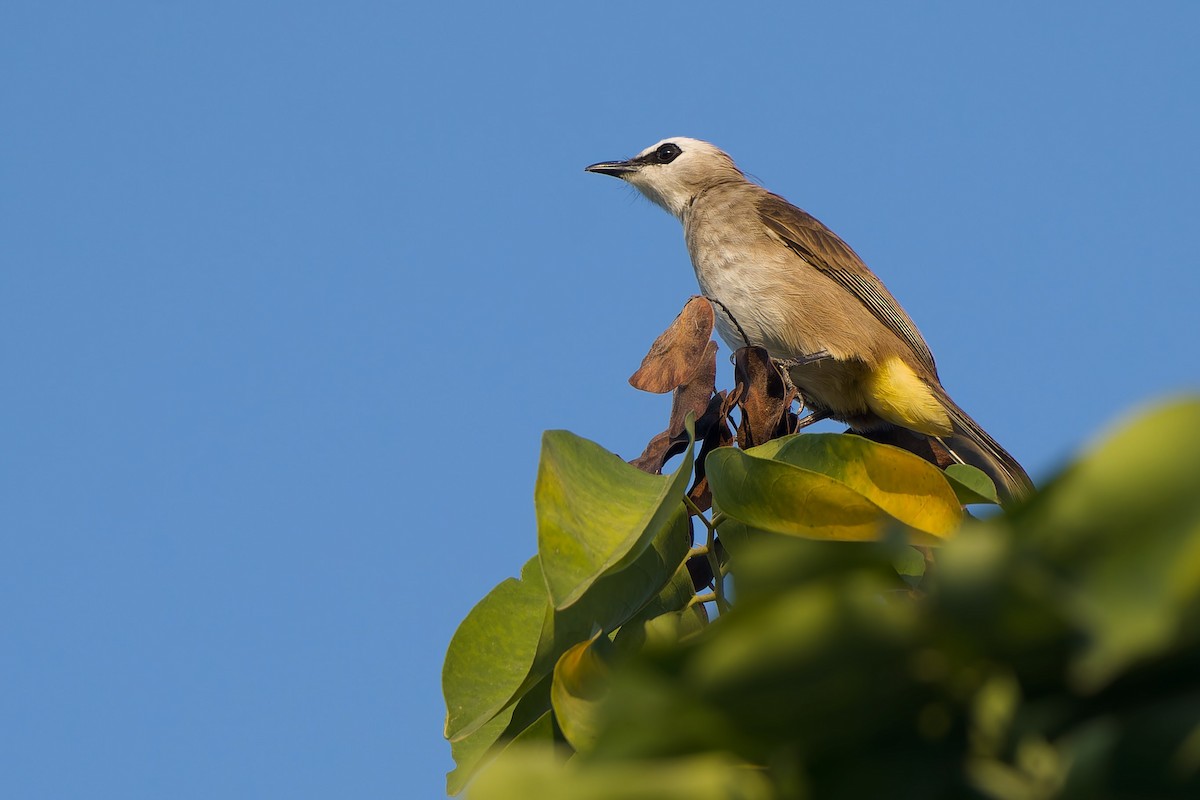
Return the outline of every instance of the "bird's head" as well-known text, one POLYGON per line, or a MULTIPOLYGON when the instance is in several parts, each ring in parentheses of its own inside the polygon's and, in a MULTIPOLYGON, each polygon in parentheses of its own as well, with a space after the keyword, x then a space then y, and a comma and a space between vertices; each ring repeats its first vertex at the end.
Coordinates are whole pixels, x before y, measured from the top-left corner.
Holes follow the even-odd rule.
POLYGON ((614 176, 626 181, 655 203, 679 218, 697 194, 715 184, 733 179, 744 180, 744 176, 728 155, 710 143, 685 137, 672 137, 654 144, 628 160, 596 163, 586 167, 586 171, 614 176))

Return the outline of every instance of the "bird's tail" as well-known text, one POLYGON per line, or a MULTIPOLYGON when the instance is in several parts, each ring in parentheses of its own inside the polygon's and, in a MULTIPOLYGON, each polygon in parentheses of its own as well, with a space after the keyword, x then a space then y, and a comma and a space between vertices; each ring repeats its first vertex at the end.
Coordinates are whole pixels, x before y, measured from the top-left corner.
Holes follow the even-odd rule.
POLYGON ((947 448, 964 462, 981 470, 993 480, 1004 505, 1026 498, 1035 488, 1024 468, 980 426, 948 396, 942 387, 934 385, 934 389, 950 416, 954 433, 941 439, 947 448))

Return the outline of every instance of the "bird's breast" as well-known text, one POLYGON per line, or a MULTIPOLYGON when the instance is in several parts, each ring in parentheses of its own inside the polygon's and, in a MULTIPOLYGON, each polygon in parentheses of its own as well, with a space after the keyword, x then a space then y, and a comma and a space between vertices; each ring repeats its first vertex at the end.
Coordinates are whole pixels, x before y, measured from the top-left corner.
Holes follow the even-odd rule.
POLYGON ((823 349, 811 309, 814 300, 811 282, 804 273, 798 271, 791 255, 763 232, 757 236, 734 226, 693 226, 687 231, 688 248, 701 292, 714 302, 717 328, 723 340, 733 349, 749 345, 763 346, 777 358, 798 358, 823 349))

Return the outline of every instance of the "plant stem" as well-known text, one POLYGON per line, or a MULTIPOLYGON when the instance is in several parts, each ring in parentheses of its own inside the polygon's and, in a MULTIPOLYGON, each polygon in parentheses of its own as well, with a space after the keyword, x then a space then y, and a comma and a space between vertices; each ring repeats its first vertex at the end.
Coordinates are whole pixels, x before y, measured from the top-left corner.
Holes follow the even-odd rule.
POLYGON ((706 529, 706 541, 704 545, 694 547, 689 552, 688 557, 695 555, 706 555, 713 576, 713 586, 714 590, 710 599, 702 602, 714 601, 720 614, 726 613, 729 609, 729 605, 725 598, 723 581, 724 575, 716 552, 715 545, 716 525, 725 518, 723 514, 717 513, 711 521, 703 514, 690 497, 684 495, 683 499, 685 504, 694 516, 701 520, 706 529))
POLYGON ((689 509, 694 516, 701 520, 704 525, 711 531, 713 529, 713 525, 709 520, 690 498, 685 494, 683 498, 684 503, 689 509))
POLYGON ((724 578, 715 547, 715 539, 716 527, 709 525, 706 545, 707 557, 713 576, 714 598, 719 614, 725 614, 729 609, 729 605, 724 596, 724 578))

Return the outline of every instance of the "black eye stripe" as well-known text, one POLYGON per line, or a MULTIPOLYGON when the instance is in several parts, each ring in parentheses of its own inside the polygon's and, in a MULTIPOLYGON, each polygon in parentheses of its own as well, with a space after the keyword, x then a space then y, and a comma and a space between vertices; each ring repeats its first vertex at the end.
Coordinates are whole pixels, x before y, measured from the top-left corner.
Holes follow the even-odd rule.
POLYGON ((633 159, 633 162, 639 164, 669 164, 683 152, 679 146, 672 142, 665 142, 653 151, 644 154, 633 159))

